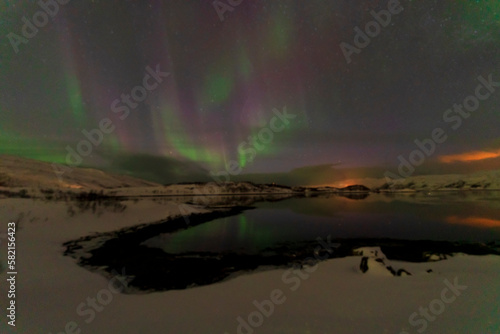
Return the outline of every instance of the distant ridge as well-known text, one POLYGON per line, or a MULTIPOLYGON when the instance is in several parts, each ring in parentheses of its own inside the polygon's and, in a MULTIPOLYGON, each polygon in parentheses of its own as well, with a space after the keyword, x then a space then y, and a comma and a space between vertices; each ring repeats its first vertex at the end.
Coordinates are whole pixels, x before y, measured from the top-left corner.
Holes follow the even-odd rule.
POLYGON ((56 188, 85 189, 101 189, 112 188, 137 187, 160 186, 160 184, 136 178, 130 176, 107 173, 96 169, 75 167, 67 171, 59 178, 51 163, 9 155, 0 155, 0 187, 6 187, 13 188, 17 187, 48 188, 52 189, 56 188))

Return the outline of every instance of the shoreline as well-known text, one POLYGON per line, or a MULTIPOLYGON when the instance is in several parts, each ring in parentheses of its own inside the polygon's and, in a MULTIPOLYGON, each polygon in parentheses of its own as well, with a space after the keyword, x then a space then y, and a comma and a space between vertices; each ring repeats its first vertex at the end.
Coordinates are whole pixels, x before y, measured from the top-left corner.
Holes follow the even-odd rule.
POLYGON ((165 193, 159 194, 154 192, 163 187, 148 187, 146 193, 141 193, 138 189, 130 188, 124 188, 133 193, 130 194, 116 194, 122 189, 83 189, 79 190, 64 188, 53 190, 46 190, 37 188, 17 187, 0 187, 0 199, 18 198, 33 199, 38 199, 51 201, 70 200, 125 200, 139 198, 164 198, 187 197, 239 197, 244 196, 251 197, 266 196, 311 197, 326 194, 332 194, 341 196, 346 195, 364 195, 377 194, 382 195, 405 194, 460 193, 478 193, 499 192, 500 189, 474 189, 470 188, 466 189, 419 189, 381 190, 357 191, 327 190, 316 190, 309 188, 304 191, 272 192, 267 191, 257 192, 226 192, 204 193, 191 193, 187 192, 179 193, 165 193), (134 194, 135 190, 139 192, 134 194))
MULTIPOLYGON (((255 207, 235 206, 225 209, 204 207, 210 212, 202 213, 194 213, 186 217, 176 216, 165 220, 133 226, 110 232, 84 236, 64 243, 64 255, 73 258, 79 266, 107 277, 125 267, 129 275, 133 276, 125 293, 130 294, 185 289, 196 286, 209 285, 227 280, 243 274, 259 271, 263 268, 267 270, 307 265, 307 260, 314 251, 318 243, 313 240, 296 241, 278 244, 262 249, 258 252, 229 251, 219 252, 193 252, 167 253, 160 249, 143 246, 145 241, 160 234, 166 233, 173 234, 214 220, 239 214, 255 207)), ((420 263, 429 262, 434 258, 445 259, 456 254, 477 255, 500 255, 500 245, 498 241, 482 242, 436 240, 411 240, 384 238, 337 238, 330 240, 340 245, 335 254, 327 259, 348 257, 356 255, 356 249, 367 247, 379 247, 389 260, 420 263)))
MULTIPOLYGON (((286 294, 287 301, 278 307, 263 327, 259 328, 259 333, 302 333, 308 328, 313 332, 343 333, 364 332, 398 332, 409 329, 408 318, 421 305, 428 305, 439 293, 443 287, 443 280, 458 277, 460 283, 471 287, 434 324, 431 330, 441 333, 450 333, 466 326, 470 332, 488 332, 486 327, 491 328, 499 324, 494 312, 498 302, 499 280, 500 257, 495 255, 474 256, 458 254, 444 261, 426 262, 391 262, 395 269, 404 268, 413 276, 395 277, 386 271, 369 270, 365 275, 359 271, 361 255, 329 259, 319 262, 317 267, 290 268, 262 267, 216 283, 183 290, 172 290, 154 293, 114 294, 111 303, 105 306, 105 313, 96 313, 96 321, 89 323, 76 309, 91 297, 96 297, 109 286, 110 278, 78 266, 74 259, 63 255, 65 242, 87 236, 113 232, 179 216, 178 205, 164 200, 125 201, 121 202, 125 209, 116 211, 113 206, 94 209, 86 205, 73 216, 68 215, 68 206, 75 206, 75 201, 45 201, 29 199, 8 199, 3 201, 0 210, 5 219, 19 222, 18 262, 23 269, 17 283, 24 293, 19 295, 16 302, 23 306, 19 314, 23 318, 30 318, 30 322, 19 322, 22 332, 60 332, 69 321, 76 321, 86 333, 137 333, 154 323, 166 331, 191 333, 211 332, 216 333, 233 332, 238 324, 236 319, 255 311, 254 301, 262 301, 269 298, 269 292, 279 288, 286 294), (469 323, 469 314, 479 321, 473 324, 469 323), (303 324, 309 320, 314 322, 309 326, 303 324), (111 322, 106 319, 124 319, 111 322), (32 303, 42 299, 45 303, 32 303), (321 319, 331 319, 327 321, 315 322, 321 319), (456 314, 465 315, 457 319, 456 314)), ((208 212, 200 207, 193 207, 193 212, 208 212)), ((6 294, 5 285, 0 285, 0 294, 6 294)), ((0 307, 7 307, 4 299, 0 299, 0 307)))

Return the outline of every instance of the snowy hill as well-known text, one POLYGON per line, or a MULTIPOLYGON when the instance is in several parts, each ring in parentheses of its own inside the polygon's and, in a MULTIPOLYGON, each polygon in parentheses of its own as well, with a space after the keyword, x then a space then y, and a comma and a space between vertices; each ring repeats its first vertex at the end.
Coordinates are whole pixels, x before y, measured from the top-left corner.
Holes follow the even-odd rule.
POLYGON ((63 188, 76 189, 86 189, 93 190, 109 188, 134 187, 159 186, 159 184, 128 176, 106 173, 96 169, 75 167, 67 170, 59 177, 51 163, 7 155, 0 155, 0 187, 17 188, 59 189, 63 188))
POLYGON ((80 195, 84 198, 99 196, 119 196, 123 197, 144 196, 206 195, 237 194, 290 194, 294 192, 291 188, 277 185, 260 185, 249 182, 227 182, 219 184, 214 182, 204 183, 188 183, 164 185, 128 176, 108 173, 96 169, 76 167, 69 169, 60 178, 51 163, 7 155, 0 155, 0 193, 12 197, 30 197, 59 198, 72 197, 80 195))
MULTIPOLYGON (((489 171, 484 171, 468 174, 449 174, 423 175, 413 176, 403 179, 388 180, 384 178, 355 178, 334 183, 327 185, 335 187, 345 187, 346 185, 361 184, 369 188, 373 191, 386 191, 390 192, 409 191, 430 191, 477 190, 500 190, 500 170, 491 170, 489 171)), ((321 187, 326 185, 317 185, 321 187)))
POLYGON ((395 180, 392 184, 386 183, 381 186, 379 190, 402 190, 404 189, 419 190, 480 190, 484 189, 491 190, 495 190, 500 189, 500 172, 498 169, 493 171, 483 171, 471 174, 459 174, 437 175, 431 175, 415 176, 402 180, 395 180))

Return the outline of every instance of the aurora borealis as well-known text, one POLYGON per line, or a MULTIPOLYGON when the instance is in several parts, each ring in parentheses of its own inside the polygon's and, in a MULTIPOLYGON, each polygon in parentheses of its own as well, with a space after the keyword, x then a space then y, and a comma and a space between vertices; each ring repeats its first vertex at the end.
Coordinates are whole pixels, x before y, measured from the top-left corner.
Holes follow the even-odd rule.
MULTIPOLYGON (((7 36, 12 32, 22 37, 23 17, 29 20, 42 8, 34 1, 5 1, 0 4, 0 152, 65 164, 68 146, 75 147, 84 137, 82 131, 98 128, 102 119, 109 118, 115 127, 82 163, 86 166, 109 168, 118 157, 150 156, 191 164, 200 170, 213 171, 224 169, 231 160, 237 161, 246 173, 267 173, 288 171, 294 168, 332 164, 348 167, 381 166, 394 169, 398 163, 397 157, 415 149, 414 140, 427 138, 434 128, 446 126, 442 114, 456 103, 461 103, 477 85, 476 77, 492 75, 499 82, 500 3, 495 0, 401 0, 402 11, 348 63, 339 45, 343 42, 352 43, 356 27, 362 28, 373 18, 370 12, 386 9, 388 1, 336 0, 244 0, 221 18, 210 0, 133 1, 119 0, 66 1, 34 37, 19 45, 17 54, 7 36), (112 110, 113 102, 142 84, 147 66, 158 67, 170 74, 123 118, 112 110), (295 118, 250 160, 237 148, 241 143, 252 141, 274 116, 273 110, 286 108, 295 118)), ((466 156, 471 152, 497 152, 500 148, 499 90, 485 101, 437 150, 433 160, 438 161, 445 156, 466 156)))

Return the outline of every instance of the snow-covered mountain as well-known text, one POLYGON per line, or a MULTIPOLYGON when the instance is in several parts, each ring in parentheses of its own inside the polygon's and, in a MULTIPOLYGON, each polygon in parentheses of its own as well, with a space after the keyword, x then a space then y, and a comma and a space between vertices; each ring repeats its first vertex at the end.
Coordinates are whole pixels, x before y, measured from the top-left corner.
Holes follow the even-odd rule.
POLYGON ((73 168, 58 166, 54 168, 53 164, 36 160, 7 155, 0 155, 0 187, 17 188, 23 187, 45 189, 59 189, 63 188, 78 189, 86 189, 93 190, 111 188, 134 187, 159 186, 159 184, 124 175, 119 175, 107 173, 96 169, 75 167, 73 168))

